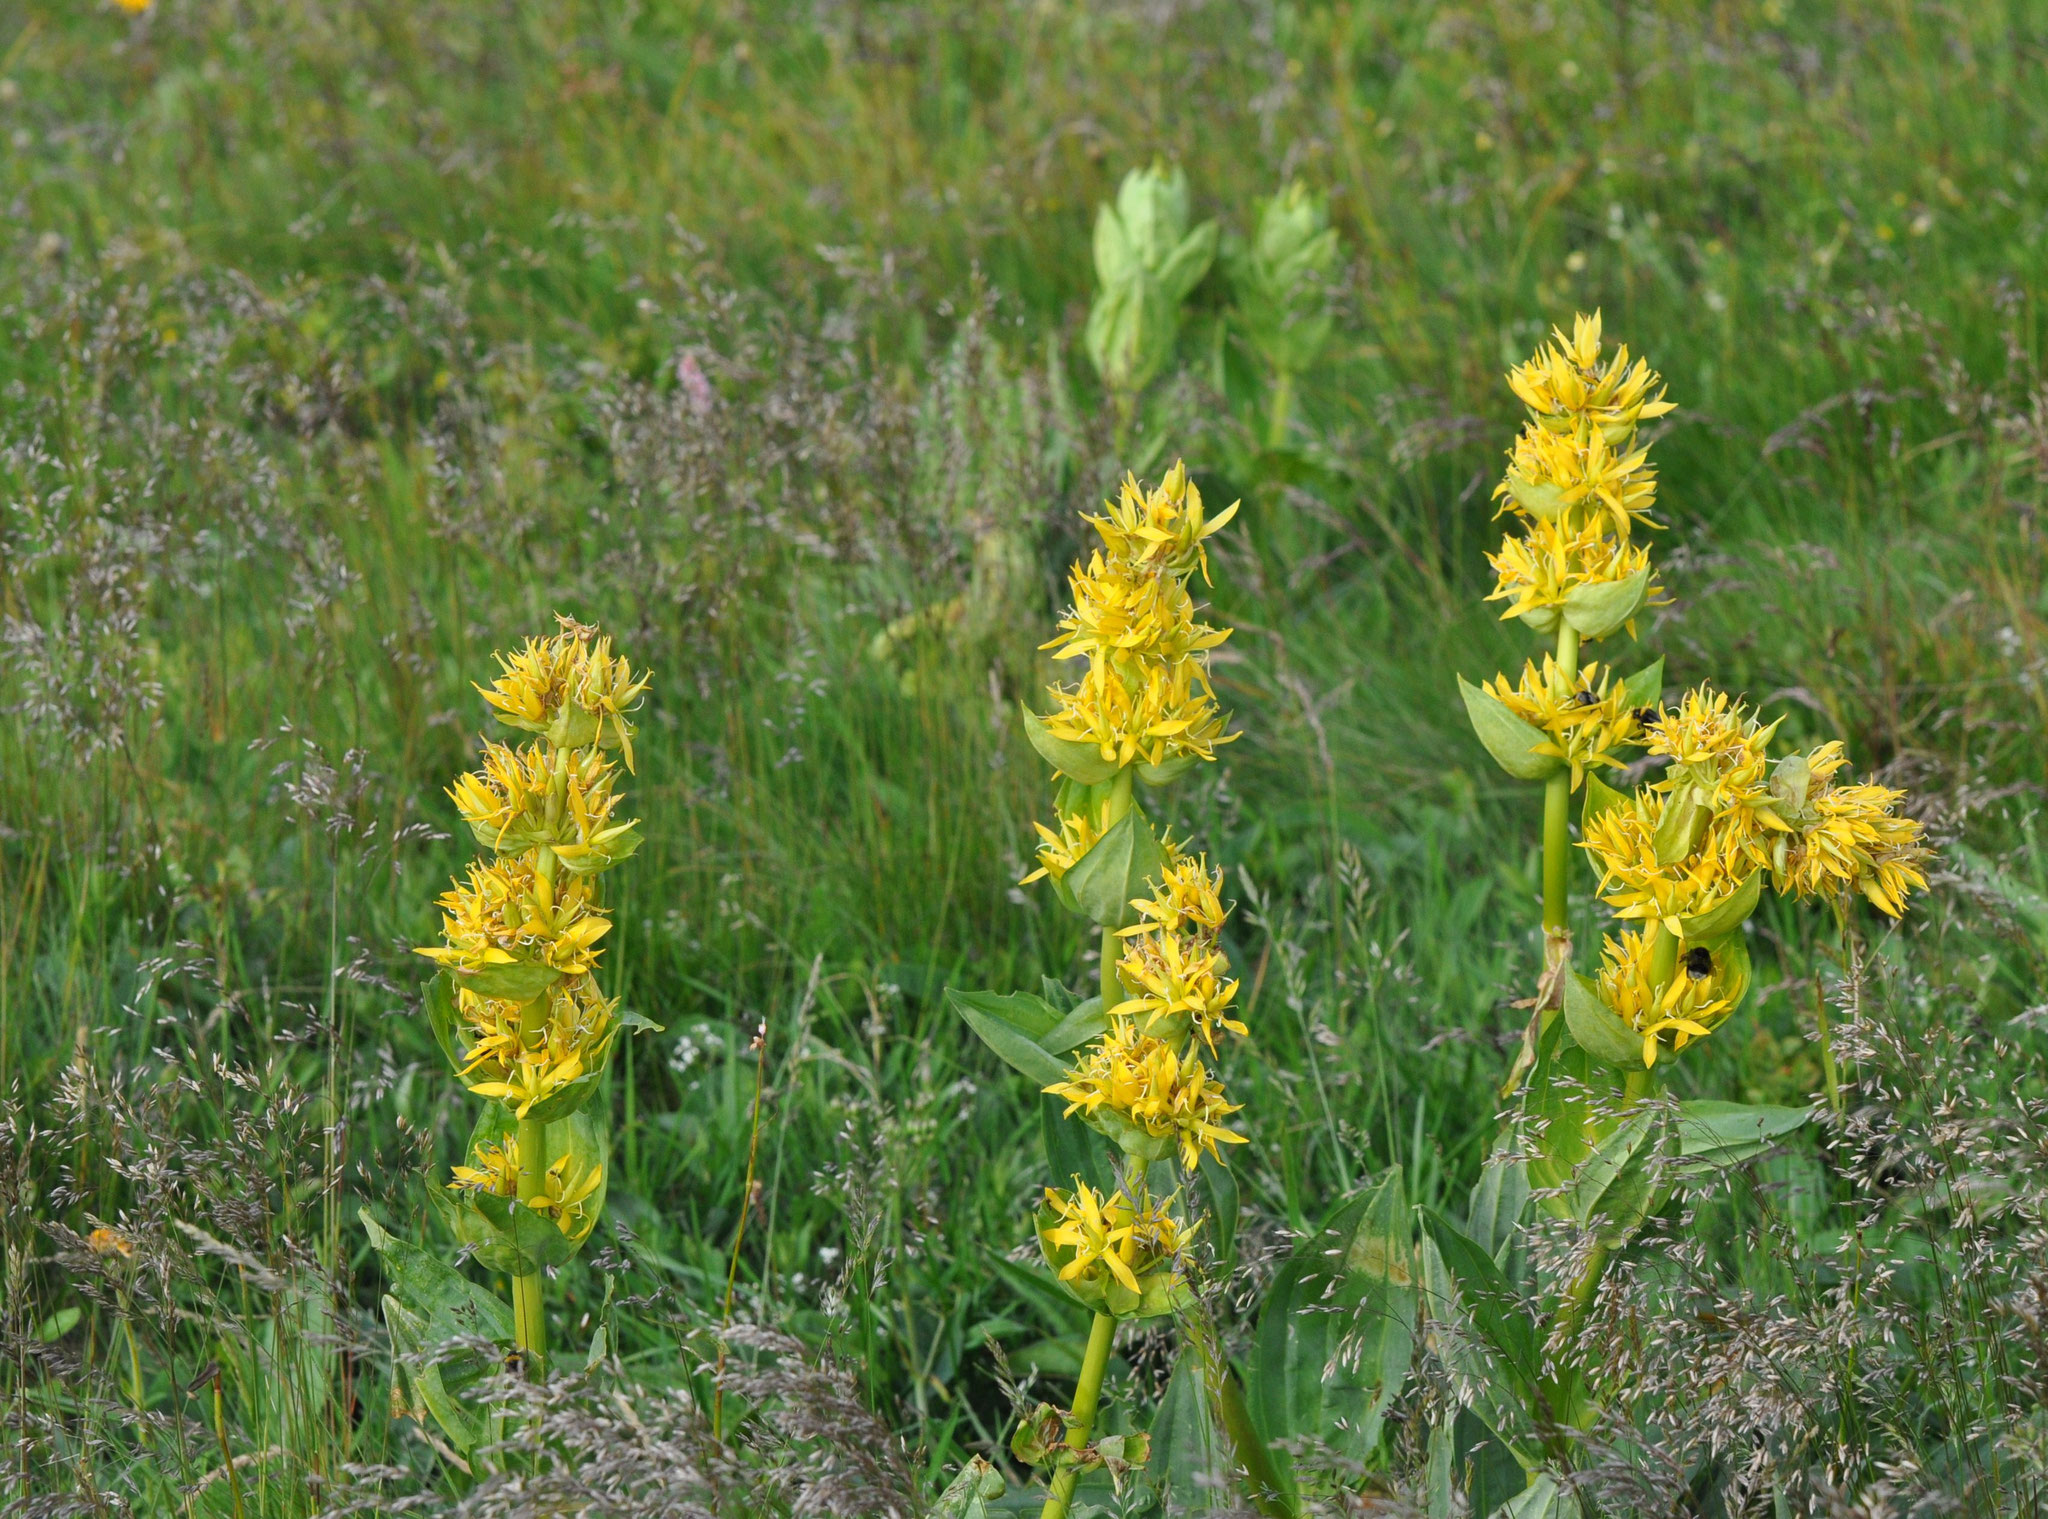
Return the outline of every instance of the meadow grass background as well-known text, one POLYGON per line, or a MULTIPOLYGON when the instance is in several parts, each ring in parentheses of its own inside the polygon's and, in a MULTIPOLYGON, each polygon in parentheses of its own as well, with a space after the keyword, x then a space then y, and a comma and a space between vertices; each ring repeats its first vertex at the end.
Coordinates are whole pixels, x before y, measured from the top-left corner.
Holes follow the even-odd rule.
MULTIPOLYGON (((649 842, 622 872, 610 985, 662 1025, 613 1070, 615 1240, 563 1273, 555 1334, 577 1354, 599 1324, 626 1374, 654 1386, 687 1376, 691 1328, 719 1322, 761 1082, 755 1215, 739 1257, 737 1307, 845 1360, 861 1397, 934 1477, 1005 1434, 995 1339, 1017 1374, 1071 1365, 1079 1319, 1005 1266, 1042 1178, 1032 1098, 944 1010, 941 989, 1091 977, 1088 940, 1041 889, 1016 889, 1049 788, 1014 724, 1088 510, 1122 473, 1186 459, 1211 505, 1246 503, 1215 561, 1215 615, 1238 629, 1217 672, 1243 734, 1168 809, 1232 870, 1250 1036, 1226 1068, 1243 1122, 1249 1273, 1353 1186, 1398 1162, 1415 1197, 1458 1209, 1492 1135, 1494 1096, 1537 963, 1536 797, 1491 769, 1453 689, 1533 652, 1483 605, 1493 483, 1518 416, 1501 374, 1580 308, 1661 368, 1680 409, 1658 436, 1669 605, 1639 629, 1676 684, 1712 678, 1914 793, 1948 868, 1902 931, 1864 923, 1904 1049, 1954 1048, 1955 1088, 1874 1083, 1868 1102, 2008 1136, 2042 1098, 2044 586, 2047 7, 1956 3, 1148 4, 292 3, 162 0, 149 12, 0 0, 0 1089, 6 1090, 4 1314, 18 1512, 317 1512, 369 1465, 389 1492, 464 1485, 411 1426, 390 1420, 362 1207, 430 1239, 421 1178, 452 1159, 471 1119, 417 1010, 431 899, 466 852, 441 789, 472 752, 491 653, 571 612, 655 670, 632 797, 649 842), (1233 330, 1229 280, 1211 274, 1122 454, 1081 344, 1093 207, 1155 155, 1186 167, 1198 212, 1237 230, 1289 175, 1326 192, 1346 253, 1337 336, 1302 386, 1286 446, 1262 448, 1267 379, 1233 330), (956 593, 992 532, 1024 543, 1041 581, 987 637, 869 649, 888 622, 956 593), (107 1271, 77 1237, 118 1220, 149 1264, 107 1271)), ((1986 1494, 1984 1424, 2026 1431, 2003 1387, 2039 1388, 2040 1323, 2010 1301, 1951 1299, 1950 1216, 1884 1170, 1893 1158, 1801 1138, 1697 1228, 1729 1289, 1820 1305, 1852 1219, 1919 1239, 1897 1372, 1816 1376, 1833 1446, 1790 1453, 1846 1486, 1986 1494), (1741 1243, 1757 1212, 1794 1221, 1782 1260, 1741 1243)), ((1819 1091, 1814 988, 1840 986, 1832 930, 1767 908, 1757 926, 1759 994, 1674 1077, 1683 1093, 1802 1103, 1819 1091)), ((2013 1278, 2042 1240, 2035 1153, 2017 1141, 1956 1148, 2016 1206, 1995 1223, 2013 1278)), ((1157 1335, 1125 1345, 1125 1407, 1141 1412, 1166 1355, 1157 1335)))

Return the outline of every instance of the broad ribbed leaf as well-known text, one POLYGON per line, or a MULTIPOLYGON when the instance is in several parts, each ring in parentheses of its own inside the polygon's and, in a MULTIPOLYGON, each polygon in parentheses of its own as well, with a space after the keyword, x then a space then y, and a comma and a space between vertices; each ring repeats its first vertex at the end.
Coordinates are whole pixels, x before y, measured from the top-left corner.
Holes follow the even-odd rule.
MULTIPOLYGON (((1418 1299, 1413 1263, 1411 1219, 1398 1166, 1377 1183, 1342 1203, 1314 1236, 1300 1244, 1275 1278, 1262 1311, 1246 1384, 1247 1402, 1256 1425, 1269 1443, 1306 1438, 1361 1460, 1378 1446, 1384 1412, 1404 1384, 1412 1358, 1418 1299)), ((1284 1479, 1290 1458, 1275 1451, 1284 1479)))
POLYGON ((1196 1512, 1233 1507, 1223 1477, 1226 1470, 1198 1365, 1193 1354, 1182 1354, 1177 1361, 1151 1424, 1151 1445, 1146 1474, 1175 1512, 1196 1512))
MULTIPOLYGON (((1425 1230, 1417 1252, 1426 1315, 1425 1328, 1429 1347, 1438 1360, 1457 1377, 1462 1395, 1471 1402, 1470 1416, 1481 1429, 1500 1432, 1495 1441, 1524 1459, 1533 1459, 1538 1446, 1527 1408, 1528 1389, 1474 1325, 1456 1281, 1431 1235, 1425 1230)), ((1457 1467, 1466 1466, 1463 1422, 1469 1414, 1461 1410, 1457 1467)))
POLYGON ((1435 1210, 1423 1209, 1422 1215, 1427 1233, 1456 1292, 1456 1302, 1465 1319, 1512 1380, 1512 1392, 1526 1402, 1534 1400, 1542 1368, 1537 1324, 1490 1253, 1435 1210))
POLYGON ((1530 1190, 1524 1163, 1503 1149, 1490 1157, 1469 1197, 1467 1233, 1506 1270, 1506 1255, 1527 1204, 1530 1190))

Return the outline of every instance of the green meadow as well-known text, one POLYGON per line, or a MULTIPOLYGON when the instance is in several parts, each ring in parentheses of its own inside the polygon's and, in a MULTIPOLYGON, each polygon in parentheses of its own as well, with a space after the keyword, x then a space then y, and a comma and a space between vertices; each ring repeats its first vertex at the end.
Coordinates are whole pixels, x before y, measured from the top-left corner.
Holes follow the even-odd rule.
MULTIPOLYGON (((1242 502, 1209 550, 1214 689, 1238 737, 1149 808, 1225 868, 1241 1039, 1217 1060, 1237 1112, 1235 1237, 1211 1260, 1213 1328, 1229 1357, 1257 1359, 1259 1304, 1297 1243, 1397 1166, 1407 1204, 1467 1219, 1542 965, 1540 795, 1488 759, 1456 689, 1542 653, 1490 603, 1499 472, 1524 414, 1503 376, 1583 311, 1662 374, 1655 557, 1668 595, 1598 656, 1739 694, 1795 749, 1841 738, 1858 777, 1904 789, 1937 854, 1905 918, 1758 909, 1747 1002, 1669 1068, 1675 1096, 1813 1108, 1814 1120, 1659 1210, 1594 1305, 1632 1430, 1588 1435, 1576 1513, 1619 1515, 2037 1515, 2048 1503, 2048 844, 2039 812, 2048 770, 2048 8, 2028 0, 1551 0, 1551 4, 1169 0, 468 0, 157 0, 153 8, 0 0, 0 1361, 5 1515, 922 1514, 972 1457, 1006 1477, 996 1511, 1039 1511, 1011 1438, 1033 1402, 1070 1398, 1091 1322, 1038 1260, 1042 1099, 954 1015, 946 990, 1096 984, 1098 937, 1027 875, 1053 789, 1017 718, 1060 674, 1045 652, 1104 498, 1183 459, 1210 512, 1242 502), (477 1105, 451 1078, 421 1005, 440 892, 476 850, 445 789, 474 761, 494 654, 553 631, 557 612, 598 625, 651 677, 624 786, 645 842, 611 874, 605 989, 664 1030, 622 1042, 593 1105, 612 1126, 606 1217, 548 1287, 556 1376, 507 1457, 458 1452, 395 1388, 386 1265, 358 1216, 455 1259, 428 1195, 461 1156, 477 1105), (1143 388, 1108 386, 1088 348, 1096 210, 1152 163, 1177 166, 1222 250, 1185 296, 1143 388), (1296 180, 1328 207, 1327 335, 1289 369, 1258 343, 1241 260, 1266 199, 1296 180)), ((1451 1351, 1423 1330, 1373 1441, 1288 1498, 1298 1513, 1483 1514, 1499 1499, 1451 1351), (1454 1481, 1431 1478, 1436 1428, 1458 1433, 1454 1481)), ((1172 1320, 1144 1320, 1116 1340, 1100 1428, 1147 1429, 1178 1355, 1172 1320)), ((1075 1514, 1228 1509, 1241 1493, 1147 1478, 1086 1475, 1075 1514)), ((1575 861, 1571 904, 1583 970, 1612 926, 1575 861)))

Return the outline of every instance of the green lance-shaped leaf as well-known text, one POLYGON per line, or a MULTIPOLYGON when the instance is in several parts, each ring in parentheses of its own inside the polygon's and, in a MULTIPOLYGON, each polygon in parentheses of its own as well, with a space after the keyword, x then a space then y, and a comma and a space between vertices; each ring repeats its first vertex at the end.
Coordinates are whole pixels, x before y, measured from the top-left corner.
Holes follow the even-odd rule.
POLYGON ((489 1416, 472 1411, 443 1378, 446 1366, 432 1351, 436 1342, 425 1317, 406 1308, 395 1296, 387 1295, 380 1301, 400 1380, 411 1392, 410 1406, 414 1416, 431 1415, 458 1454, 466 1454, 485 1438, 489 1416))
POLYGON ((1686 943, 1714 944, 1729 937, 1751 916, 1759 901, 1764 874, 1761 870, 1753 872, 1733 894, 1715 907, 1703 913, 1679 918, 1681 937, 1686 943))
POLYGON ((1426 1457, 1425 1499, 1427 1519, 1453 1519, 1454 1489, 1463 1494, 1466 1512, 1493 1519, 1502 1504, 1525 1489, 1529 1476, 1509 1445, 1469 1408, 1454 1405, 1439 1415, 1431 1430, 1426 1457))
POLYGON ((1511 478, 1508 482, 1510 494, 1519 507, 1533 517, 1547 521, 1555 520, 1567 507, 1566 494, 1562 487, 1550 482, 1532 482, 1511 478))
POLYGON ((1122 929, 1139 921, 1132 900, 1149 897, 1153 884, 1171 863, 1140 808, 1133 806, 1064 874, 1063 883, 1083 915, 1105 929, 1122 929))
POLYGON ((1042 1088, 1066 1079, 1067 1063, 1046 1049, 1041 1040, 1064 1022, 1064 1016, 1043 998, 1031 993, 964 992, 948 988, 948 1004, 999 1057, 1042 1088))
POLYGON ((1087 786, 1098 785, 1113 778, 1121 767, 1116 761, 1103 759, 1098 745, 1059 738, 1052 733, 1044 720, 1020 702, 1019 707, 1027 740, 1038 754, 1059 773, 1087 786))
POLYGON ((1106 1104, 1085 1114, 1083 1121, 1114 1143, 1130 1161, 1146 1167, 1163 1160, 1175 1152, 1177 1141, 1173 1131, 1156 1135, 1106 1104))
POLYGON ((1727 1168, 1768 1152, 1778 1141, 1807 1122, 1811 1115, 1808 1109, 1779 1106, 1743 1104, 1701 1099, 1680 1102, 1678 1122, 1679 1155, 1686 1164, 1712 1168, 1727 1168))
POLYGON ((424 1249, 387 1232, 366 1207, 358 1214, 373 1247, 380 1255, 394 1295, 413 1312, 423 1316, 430 1328, 441 1338, 469 1338, 511 1344, 514 1335, 510 1306, 424 1249))
POLYGON ((1582 830, 1604 813, 1628 801, 1627 794, 1619 791, 1607 784, 1595 773, 1588 771, 1584 783, 1585 789, 1581 820, 1582 830))
POLYGON ((1041 1094, 1039 1101, 1041 1135, 1052 1185, 1069 1191, 1078 1180, 1104 1196, 1114 1191, 1118 1184, 1114 1167, 1097 1130, 1086 1123, 1064 1117, 1066 1103, 1057 1097, 1041 1094))
POLYGON ((1124 286, 1143 268, 1126 228, 1124 220, 1114 203, 1099 205, 1093 231, 1092 252, 1098 284, 1105 289, 1124 286))
POLYGON ((515 961, 507 964, 488 965, 475 970, 457 970, 453 972, 459 986, 483 996, 523 1004, 540 995, 562 978, 563 973, 555 968, 534 961, 515 961))
POLYGON ((1652 837, 1657 864, 1667 867, 1677 865, 1693 854, 1703 840, 1712 819, 1710 800, 1702 789, 1690 782, 1679 786, 1667 795, 1662 812, 1652 837))
POLYGON ((453 1073, 459 1072, 468 1063, 469 1055, 462 1033, 452 972, 442 970, 429 979, 425 986, 423 1000, 430 1027, 453 1073))
POLYGON ((1241 1206, 1238 1184, 1231 1168, 1205 1149, 1198 1157, 1198 1170, 1203 1190, 1209 1203, 1210 1237, 1219 1264, 1226 1274, 1233 1270, 1235 1241, 1241 1206))
POLYGON ((1656 661, 1624 679, 1623 686, 1630 705, 1637 708, 1656 707, 1661 704, 1665 659, 1660 656, 1656 661))
POLYGON ((1037 1040, 1048 1053, 1062 1055, 1099 1038, 1109 1030, 1109 1020, 1100 997, 1093 996, 1069 1009, 1055 1026, 1037 1040))
MULTIPOLYGON (((1511 1391, 1527 1406, 1535 1399, 1542 1374, 1542 1350, 1537 1324, 1489 1251, 1433 1209, 1421 1210, 1426 1232, 1456 1293, 1454 1303, 1511 1381, 1511 1391)), ((1434 1317, 1439 1307, 1433 1300, 1430 1311, 1434 1317)))
POLYGON ((1140 761, 1135 767, 1138 779, 1149 787, 1160 788, 1175 782, 1190 771, 1199 761, 1195 755, 1181 755, 1156 764, 1140 761))
POLYGON ((1492 1519, 1579 1519, 1582 1511, 1579 1500, 1571 1488, 1560 1484, 1555 1476, 1548 1472, 1538 1472, 1531 1479, 1527 1487, 1495 1510, 1492 1519))
POLYGON ((1642 1034, 1602 1000, 1595 981, 1573 972, 1566 977, 1564 989, 1565 1020, 1575 1043, 1584 1051, 1606 1065, 1625 1071, 1645 1070, 1642 1034))
POLYGON ((1468 1201, 1467 1233, 1505 1269, 1514 1234, 1527 1207, 1530 1191, 1525 1163, 1513 1153, 1512 1146, 1504 1140, 1486 1163, 1468 1201))
POLYGON ((1213 221, 1196 226, 1171 250, 1157 271, 1157 280, 1167 300, 1176 308, 1175 315, 1177 322, 1179 307, 1201 282, 1213 263, 1219 239, 1219 226, 1213 221))
POLYGON ((1536 752, 1538 747, 1551 742, 1545 733, 1521 718, 1496 697, 1458 677, 1459 688, 1473 729, 1494 760, 1511 776, 1526 781, 1543 781, 1564 768, 1565 761, 1557 755, 1536 752))
POLYGON ((1568 1198, 1575 1216, 1608 1248, 1619 1248, 1630 1240, 1666 1195, 1666 1179, 1676 1146, 1676 1134, 1666 1107, 1644 1105, 1622 1118, 1575 1171, 1568 1198))
POLYGON ((1567 593, 1562 608, 1563 620, 1588 641, 1605 638, 1623 626, 1641 610, 1648 595, 1650 570, 1646 567, 1620 581, 1580 585, 1567 593))
MULTIPOLYGON (((1307 1439, 1361 1461, 1378 1446, 1385 1411, 1402 1390, 1412 1359, 1418 1307, 1411 1220, 1399 1167, 1339 1205, 1315 1235, 1302 1242, 1277 1274, 1262 1311, 1245 1393, 1255 1425, 1269 1444, 1307 1439)), ((1292 1479, 1291 1459, 1275 1452, 1283 1483, 1292 1479)))
POLYGON ((1191 1352, 1180 1355, 1152 1420, 1147 1477, 1176 1510, 1201 1511, 1234 1508, 1224 1478, 1230 1464, 1212 1419, 1198 1361, 1191 1352))

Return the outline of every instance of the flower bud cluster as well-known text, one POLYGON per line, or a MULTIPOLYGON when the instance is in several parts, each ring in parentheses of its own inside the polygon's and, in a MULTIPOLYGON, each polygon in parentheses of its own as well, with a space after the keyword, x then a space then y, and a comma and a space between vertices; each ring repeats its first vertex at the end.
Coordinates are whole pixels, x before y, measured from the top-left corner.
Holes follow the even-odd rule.
POLYGON ((1551 344, 1509 374, 1509 383, 1530 413, 1494 496, 1517 523, 1491 558, 1497 581, 1488 599, 1507 602, 1503 618, 1518 618, 1547 636, 1564 620, 1586 638, 1597 638, 1628 624, 1644 604, 1660 594, 1652 576, 1648 551, 1632 537, 1637 524, 1649 524, 1657 486, 1646 446, 1637 446, 1637 426, 1675 409, 1663 396, 1656 373, 1619 346, 1603 363, 1600 315, 1577 317, 1571 337, 1555 330, 1551 344))
POLYGON ((1157 488, 1147 493, 1129 475, 1105 516, 1088 518, 1102 541, 1099 548, 1069 572, 1073 603, 1057 636, 1044 645, 1058 660, 1087 659, 1087 670, 1076 682, 1050 690, 1056 707, 1044 724, 1058 740, 1094 746, 1103 761, 1120 768, 1141 762, 1156 766, 1181 758, 1209 760, 1228 736, 1209 680, 1207 654, 1230 635, 1199 622, 1188 582, 1198 569, 1207 578, 1206 541, 1235 515, 1235 504, 1213 518, 1205 516, 1199 491, 1178 462, 1157 488))
POLYGON ((1106 1196, 1077 1178, 1071 1191, 1047 1186, 1037 1234, 1049 1258, 1058 1263, 1059 1279, 1082 1296, 1101 1300, 1095 1305, 1114 1313, 1119 1299, 1136 1307, 1151 1292, 1176 1285, 1176 1262, 1191 1233, 1174 1214, 1174 1198, 1132 1200, 1120 1186, 1106 1196))
POLYGON ((1627 687, 1597 662, 1587 662, 1569 677, 1551 654, 1545 653, 1540 671, 1533 661, 1526 662, 1518 685, 1510 686, 1505 675, 1496 676, 1481 689, 1545 736, 1543 742, 1532 745, 1529 752, 1562 760, 1569 766, 1572 790, 1579 789, 1588 770, 1622 767, 1619 750, 1642 746, 1643 719, 1650 711, 1636 706, 1627 687))
MULTIPOLYGON (((554 1223, 565 1237, 575 1242, 587 1237, 596 1222, 604 1175, 603 1164, 578 1164, 579 1157, 565 1152, 544 1170, 540 1192, 521 1205, 554 1223)), ((449 1190, 515 1200, 521 1166, 517 1134, 505 1134, 500 1140, 479 1142, 472 1151, 471 1164, 453 1166, 449 1190)))

